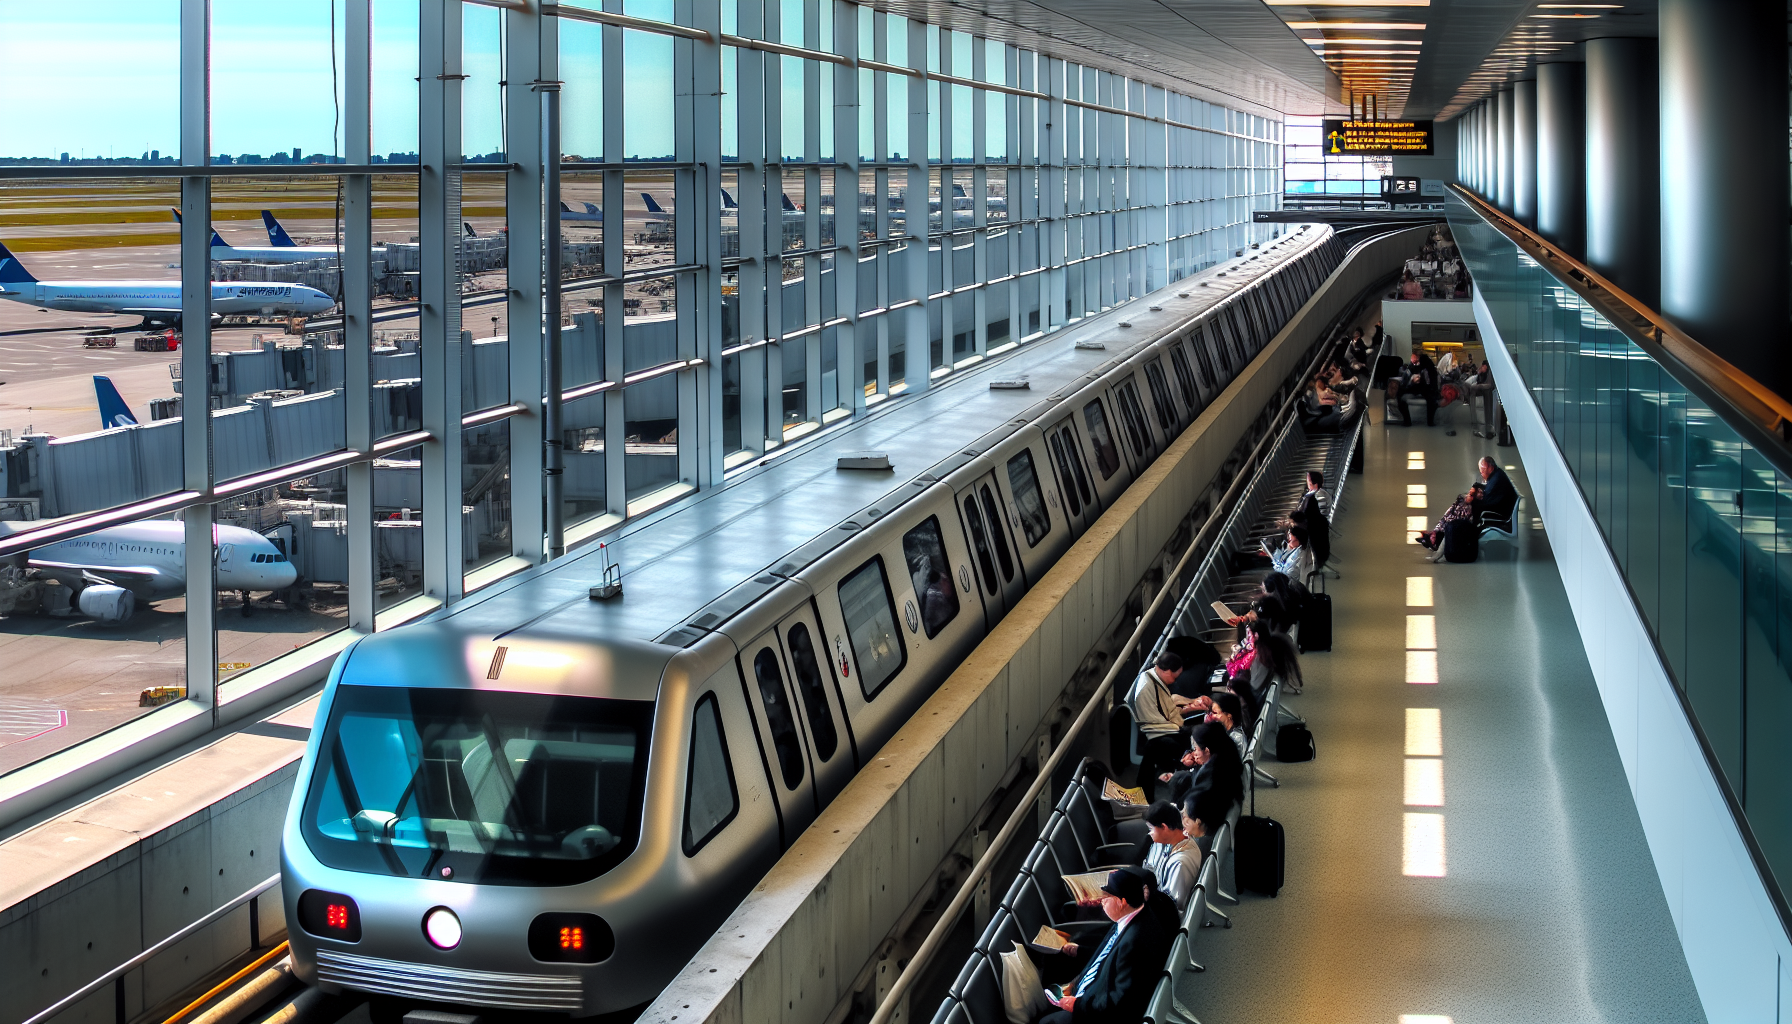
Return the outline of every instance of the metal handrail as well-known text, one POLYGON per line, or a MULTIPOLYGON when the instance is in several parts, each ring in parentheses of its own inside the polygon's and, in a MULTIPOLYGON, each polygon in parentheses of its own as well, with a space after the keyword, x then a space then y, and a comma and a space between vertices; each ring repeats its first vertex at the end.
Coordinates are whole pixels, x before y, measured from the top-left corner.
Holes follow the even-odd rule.
POLYGON ((206 927, 214 924, 232 912, 280 884, 280 875, 276 874, 242 894, 160 941, 45 1009, 25 1020, 22 1024, 41 1024, 57 1014, 118 980, 125 974, 206 927))
MULTIPOLYGON (((1195 554, 1231 515, 1231 507, 1255 476, 1255 467, 1281 436, 1284 418, 1292 416, 1303 390, 1296 386, 1282 404, 1247 460, 1254 472, 1240 472, 1190 542, 1121 648, 1111 659, 1110 668, 1047 759, 1005 823, 970 870, 959 889, 877 1007, 869 1024, 888 1024, 922 970, 932 962, 965 909, 1023 823, 1036 817, 1035 803, 1069 753, 1072 744, 1106 700, 1129 657, 1138 645, 1195 554)), ((1314 344, 1316 353, 1296 380, 1305 380, 1316 374, 1329 352, 1330 323, 1314 344)), ((1349 259, 1348 251, 1339 264, 1349 259)))
POLYGON ((1792 452, 1785 447, 1792 438, 1792 403, 1691 337, 1685 331, 1581 261, 1561 251, 1560 247, 1512 218, 1460 185, 1451 185, 1470 208, 1587 301, 1601 307, 1599 312, 1659 362, 1670 362, 1684 368, 1738 414, 1778 442, 1777 453, 1792 465, 1792 452))

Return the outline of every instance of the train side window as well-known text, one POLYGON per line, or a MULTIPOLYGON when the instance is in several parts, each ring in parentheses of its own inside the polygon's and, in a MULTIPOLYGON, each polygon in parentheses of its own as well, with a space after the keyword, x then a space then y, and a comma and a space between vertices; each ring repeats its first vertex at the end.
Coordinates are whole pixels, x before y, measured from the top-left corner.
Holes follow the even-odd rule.
POLYGON ((838 735, 831 711, 812 638, 806 624, 799 622, 791 627, 787 635, 792 668, 808 719, 817 758, 822 762, 827 762, 837 749, 838 735))
POLYGON ((703 695, 696 704, 692 728, 691 751, 687 775, 687 793, 683 840, 684 853, 692 856, 728 824, 738 812, 739 802, 716 696, 712 691, 703 695))
POLYGON ((794 717, 790 708, 776 653, 771 647, 763 647, 754 658, 754 671, 784 785, 788 789, 794 789, 801 783, 804 773, 803 755, 794 717))
POLYGON ((996 570, 988 540, 988 535, 974 493, 966 496, 963 503, 965 519, 986 591, 993 596, 998 592, 998 582, 996 578, 996 570))
POLYGON ((1104 480, 1110 479, 1119 466, 1120 460, 1100 399, 1096 399, 1085 405, 1082 413, 1097 455, 1097 467, 1104 480))
POLYGON ((870 700, 906 665, 906 649, 897 632, 894 609, 881 556, 875 556, 842 581, 838 588, 840 605, 850 645, 860 673, 860 686, 866 699, 870 700))
POLYGON ((1177 419, 1171 400, 1161 362, 1156 359, 1145 364, 1145 370, 1154 408, 1161 428, 1167 438, 1175 432, 1177 419))
POLYGON ((1187 408, 1193 413, 1199 408, 1198 394, 1193 382, 1193 378, 1185 350, 1180 342, 1174 342, 1170 350, 1172 368, 1176 378, 1179 391, 1187 408))
POLYGON ((1204 331, 1197 329, 1191 337, 1190 343, 1195 355, 1196 363, 1202 383, 1211 391, 1214 387, 1215 377, 1204 331))
POLYGON ((1228 308, 1228 319, 1234 344, 1234 349, 1241 368, 1249 362, 1254 350, 1254 345, 1245 326, 1245 319, 1240 313, 1238 303, 1231 303, 1228 308))
POLYGON ((1114 388, 1120 410, 1122 422, 1137 457, 1142 461, 1150 456, 1150 444, 1147 426, 1132 383, 1127 381, 1114 388))
POLYGON ((1048 434, 1050 448, 1058 475, 1062 483, 1065 500, 1070 516, 1080 516, 1082 509, 1081 502, 1077 493, 1075 480, 1071 472, 1065 451, 1062 438, 1058 432, 1048 434))
POLYGON ((1014 574, 1014 566, 1005 530, 1002 508, 1000 503, 988 484, 983 484, 978 487, 986 516, 986 520, 992 532, 992 541, 996 551, 1004 582, 1012 582, 1014 574))
POLYGON ((928 638, 934 638, 959 612, 959 600, 950 562, 946 552, 937 517, 931 516, 904 534, 903 545, 904 554, 919 605, 922 623, 928 638))
POLYGON ((1011 489, 1016 501, 1022 527, 1030 547, 1034 547, 1049 533, 1051 526, 1048 512, 1044 502, 1030 450, 1025 449, 1007 461, 1007 466, 1011 489))
POLYGON ((1216 314, 1210 322, 1213 338, 1213 351, 1217 356, 1222 373, 1228 377, 1234 373, 1232 353, 1224 319, 1216 314))
POLYGON ((1071 423, 1067 420, 1058 432, 1062 438, 1067 458, 1074 474, 1075 484, 1081 495, 1082 503, 1086 505, 1092 504, 1094 500, 1090 484, 1071 423))

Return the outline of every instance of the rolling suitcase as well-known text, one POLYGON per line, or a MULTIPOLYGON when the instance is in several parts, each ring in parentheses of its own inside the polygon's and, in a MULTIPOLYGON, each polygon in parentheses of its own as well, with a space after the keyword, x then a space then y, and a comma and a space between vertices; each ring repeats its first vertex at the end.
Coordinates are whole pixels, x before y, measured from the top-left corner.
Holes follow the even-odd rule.
POLYGON ((1276 740, 1276 756, 1279 761, 1291 763, 1310 761, 1316 756, 1316 750, 1312 734, 1304 723, 1295 722, 1282 725, 1277 731, 1276 740))
POLYGON ((1240 815, 1237 821, 1234 849, 1234 872, 1237 887, 1269 896, 1275 897, 1283 883, 1285 854, 1285 835, 1281 824, 1270 817, 1259 817, 1254 814, 1254 786, 1251 793, 1251 815, 1240 815))
POLYGON ((1332 604, 1329 595, 1324 592, 1324 575, 1316 573, 1309 577, 1311 594, 1304 604, 1299 623, 1299 646, 1302 653, 1317 651, 1330 651, 1332 644, 1332 604))

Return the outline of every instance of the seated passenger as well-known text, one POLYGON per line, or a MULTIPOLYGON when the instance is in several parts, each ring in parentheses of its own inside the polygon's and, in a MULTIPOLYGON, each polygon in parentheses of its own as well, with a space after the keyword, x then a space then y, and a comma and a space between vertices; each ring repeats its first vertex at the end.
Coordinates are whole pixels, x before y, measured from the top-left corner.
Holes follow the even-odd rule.
POLYGON ((1411 270, 1406 270, 1399 291, 1399 298, 1403 300, 1418 300, 1424 298, 1424 289, 1411 270))
POLYGON ((1185 833, 1181 811, 1175 803, 1159 801, 1150 806, 1144 815, 1152 842, 1146 853, 1143 866, 1155 876, 1158 890, 1171 898, 1179 911, 1184 911, 1199 874, 1202 852, 1194 839, 1185 833))
POLYGON ((1243 795, 1243 758, 1222 724, 1215 722, 1203 722, 1195 728, 1190 752, 1185 756, 1183 770, 1162 773, 1158 780, 1168 785, 1170 799, 1180 802, 1192 795, 1211 792, 1228 807, 1243 795))
POLYGON ((1481 498, 1481 485, 1475 485, 1466 493, 1458 496, 1446 510, 1433 528, 1427 531, 1420 531, 1417 536, 1417 543, 1429 550, 1435 550, 1442 544, 1446 525, 1450 522, 1473 519, 1475 503, 1481 498))
POLYGON ((1213 694, 1210 698, 1210 708, 1207 713, 1206 721, 1219 723, 1232 739, 1242 759, 1247 752, 1247 738, 1242 728, 1243 714, 1242 704, 1238 696, 1230 691, 1213 694))
POLYGON ((1230 814, 1231 806, 1221 806, 1221 802, 1207 793, 1186 798, 1179 807, 1184 833, 1194 841, 1197 850, 1203 859, 1211 852, 1212 841, 1230 814))
POLYGON ((1269 553, 1273 567, 1291 580, 1304 582, 1313 569, 1313 556, 1308 544, 1309 540, 1306 527, 1295 525, 1288 528, 1286 535, 1286 545, 1269 553))
POLYGON ((1098 942, 1065 945, 1057 955, 1075 957, 1082 972, 1061 998, 1048 997, 1056 1009, 1043 1015, 1037 1024, 1134 1024, 1143 1017, 1178 929, 1179 919, 1173 901, 1155 889, 1150 872, 1131 866, 1113 871, 1103 886, 1102 910, 1113 923, 1098 942))
POLYGON ((1147 798, 1154 796, 1155 782, 1160 774, 1171 770, 1188 747, 1184 718, 1201 712, 1185 705, 1191 703, 1175 695, 1171 688, 1183 671, 1182 659, 1167 652, 1160 655, 1154 664, 1139 675, 1126 697, 1126 702, 1146 743, 1139 774, 1139 783, 1147 798))
POLYGON ((1489 520, 1503 527, 1508 527, 1518 500, 1518 494, 1504 470, 1499 467, 1491 457, 1482 457, 1478 467, 1479 476, 1485 485, 1483 494, 1475 509, 1478 523, 1483 526, 1489 525, 1489 520))

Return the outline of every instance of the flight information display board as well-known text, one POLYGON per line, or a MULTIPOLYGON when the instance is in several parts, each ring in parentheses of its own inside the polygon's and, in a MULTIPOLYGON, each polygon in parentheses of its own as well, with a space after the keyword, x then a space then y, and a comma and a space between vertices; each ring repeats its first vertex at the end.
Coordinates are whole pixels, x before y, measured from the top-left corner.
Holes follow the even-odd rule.
POLYGON ((1390 120, 1327 120, 1323 122, 1323 141, 1326 155, 1353 156, 1397 155, 1424 156, 1433 155, 1433 120, 1400 121, 1390 120))

